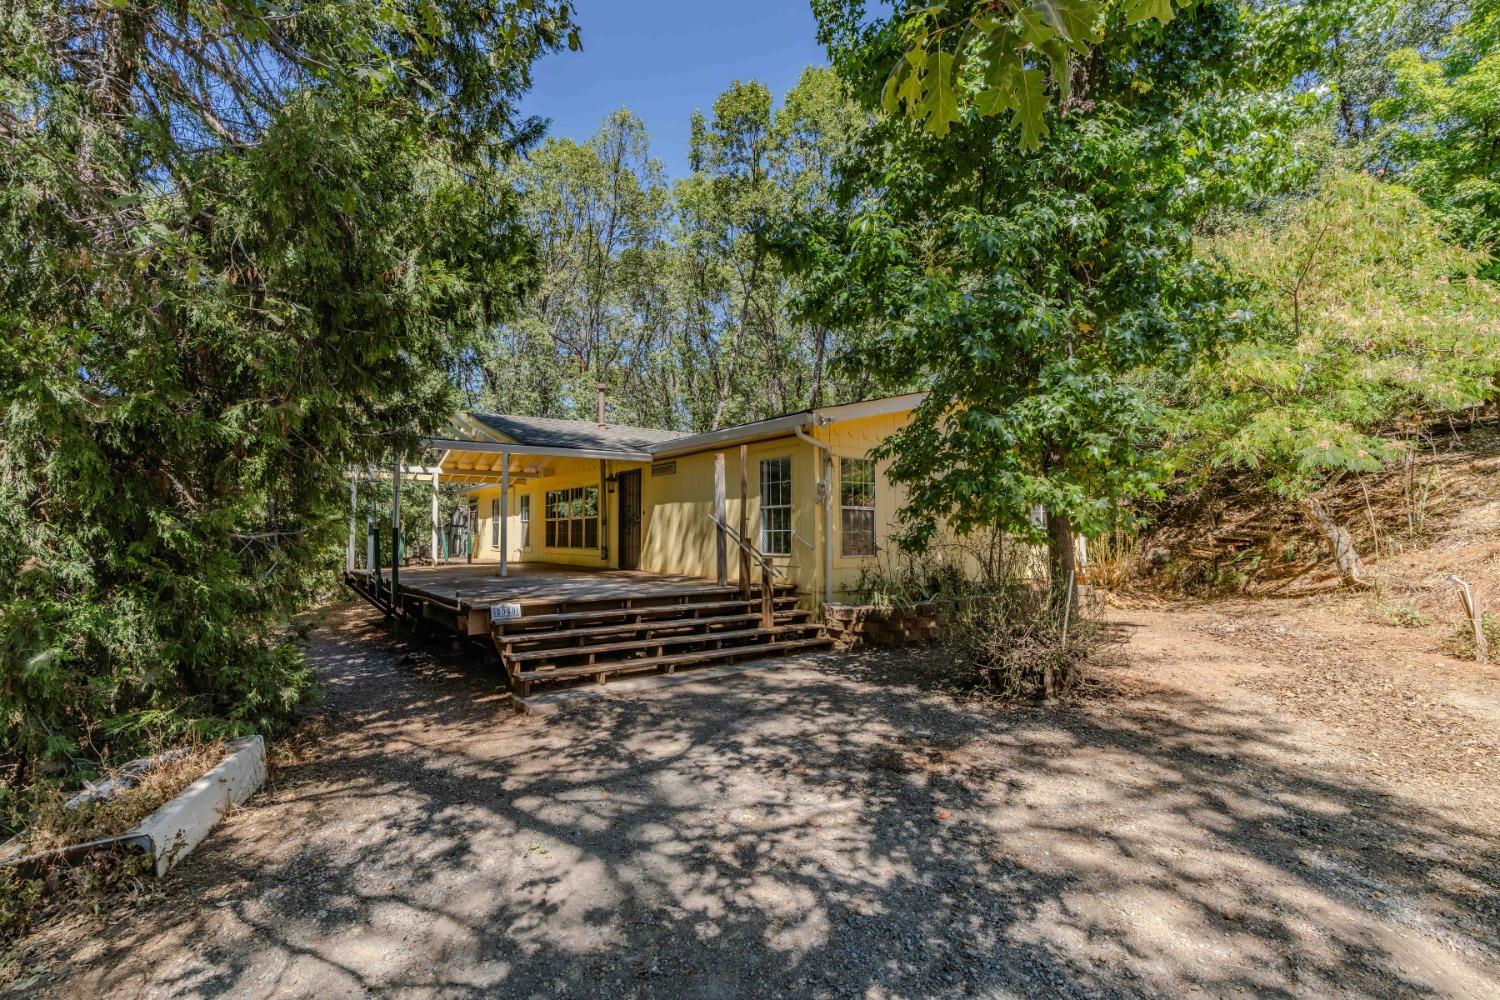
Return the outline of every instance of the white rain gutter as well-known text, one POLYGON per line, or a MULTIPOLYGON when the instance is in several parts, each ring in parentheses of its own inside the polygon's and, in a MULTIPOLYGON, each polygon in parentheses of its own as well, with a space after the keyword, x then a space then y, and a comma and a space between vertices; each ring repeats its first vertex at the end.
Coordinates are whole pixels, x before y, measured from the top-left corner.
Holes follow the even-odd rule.
POLYGON ((831 480, 832 458, 831 446, 823 443, 806 433, 805 427, 816 426, 815 421, 825 418, 814 417, 792 428, 795 435, 803 441, 812 445, 823 452, 823 475, 820 481, 821 500, 824 510, 823 539, 825 598, 825 605, 833 602, 832 572, 833 568, 832 533, 832 484, 831 480))

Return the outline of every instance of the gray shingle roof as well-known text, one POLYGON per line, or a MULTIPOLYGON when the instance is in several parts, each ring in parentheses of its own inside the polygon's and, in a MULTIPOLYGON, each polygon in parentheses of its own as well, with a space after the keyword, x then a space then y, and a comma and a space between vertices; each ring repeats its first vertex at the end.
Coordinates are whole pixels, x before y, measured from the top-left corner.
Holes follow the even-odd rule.
POLYGON ((593 422, 475 412, 470 415, 476 420, 522 444, 535 446, 605 450, 645 450, 648 446, 686 436, 680 432, 608 424, 602 428, 593 422))

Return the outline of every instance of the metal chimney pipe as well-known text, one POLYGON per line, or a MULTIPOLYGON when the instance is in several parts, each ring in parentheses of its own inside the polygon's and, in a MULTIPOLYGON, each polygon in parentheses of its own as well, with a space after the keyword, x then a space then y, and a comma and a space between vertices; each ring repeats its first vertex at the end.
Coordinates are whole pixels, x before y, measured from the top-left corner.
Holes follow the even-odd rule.
POLYGON ((606 426, 605 412, 606 400, 606 392, 607 386, 603 383, 596 383, 597 395, 598 427, 603 430, 606 426))

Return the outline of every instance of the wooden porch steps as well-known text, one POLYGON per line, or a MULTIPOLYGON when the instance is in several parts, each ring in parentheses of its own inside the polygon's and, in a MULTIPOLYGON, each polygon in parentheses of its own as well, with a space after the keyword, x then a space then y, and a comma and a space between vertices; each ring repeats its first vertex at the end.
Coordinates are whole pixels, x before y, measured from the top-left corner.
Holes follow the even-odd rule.
POLYGON ((748 600, 741 596, 728 600, 720 589, 671 600, 572 601, 563 609, 541 608, 542 613, 495 621, 491 626, 491 637, 513 687, 525 698, 533 684, 560 682, 590 677, 602 683, 612 676, 662 669, 671 673, 679 667, 729 663, 747 658, 771 656, 832 647, 820 624, 811 621, 811 612, 797 608, 792 589, 778 585, 773 591, 773 619, 769 628, 764 625, 758 586, 748 600))
MULTIPOLYGON (((747 607, 743 599, 718 601, 679 601, 627 607, 618 607, 534 615, 527 615, 522 618, 506 620, 514 628, 532 629, 541 626, 561 626, 570 628, 582 622, 602 621, 612 618, 675 618, 689 612, 700 615, 726 613, 747 607)), ((796 597, 778 596, 773 599, 777 610, 796 608, 796 597)), ((758 607, 758 597, 752 600, 758 607)))
MULTIPOLYGON (((545 645, 552 649, 562 649, 585 644, 583 640, 628 635, 643 643, 655 636, 676 632, 699 630, 705 627, 740 625, 760 621, 759 613, 739 614, 722 614, 706 618, 669 619, 643 622, 625 622, 608 625, 569 629, 557 629, 540 632, 507 634, 502 641, 508 647, 545 645)), ((776 613, 775 621, 779 624, 799 624, 810 620, 811 611, 793 609, 776 613)))
MULTIPOLYGON (((607 665, 581 665, 550 670, 522 671, 516 677, 524 685, 537 681, 574 679, 592 676, 597 678, 647 671, 666 666, 669 672, 675 666, 723 664, 746 658, 788 654, 797 651, 826 649, 832 647, 832 640, 824 638, 812 638, 736 646, 720 650, 690 652, 664 656, 635 659, 607 665)), ((523 698, 530 691, 522 691, 523 698)))

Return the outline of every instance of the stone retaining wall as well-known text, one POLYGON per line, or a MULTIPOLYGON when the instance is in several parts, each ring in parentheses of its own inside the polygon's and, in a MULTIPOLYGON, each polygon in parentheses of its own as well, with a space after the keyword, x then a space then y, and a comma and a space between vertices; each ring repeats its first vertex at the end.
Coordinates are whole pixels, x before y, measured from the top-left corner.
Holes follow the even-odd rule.
POLYGON ((835 640, 839 649, 849 649, 861 646, 893 646, 922 641, 933 641, 939 638, 944 622, 940 607, 936 602, 925 602, 901 608, 865 605, 825 604, 823 608, 826 628, 829 636, 835 640))

